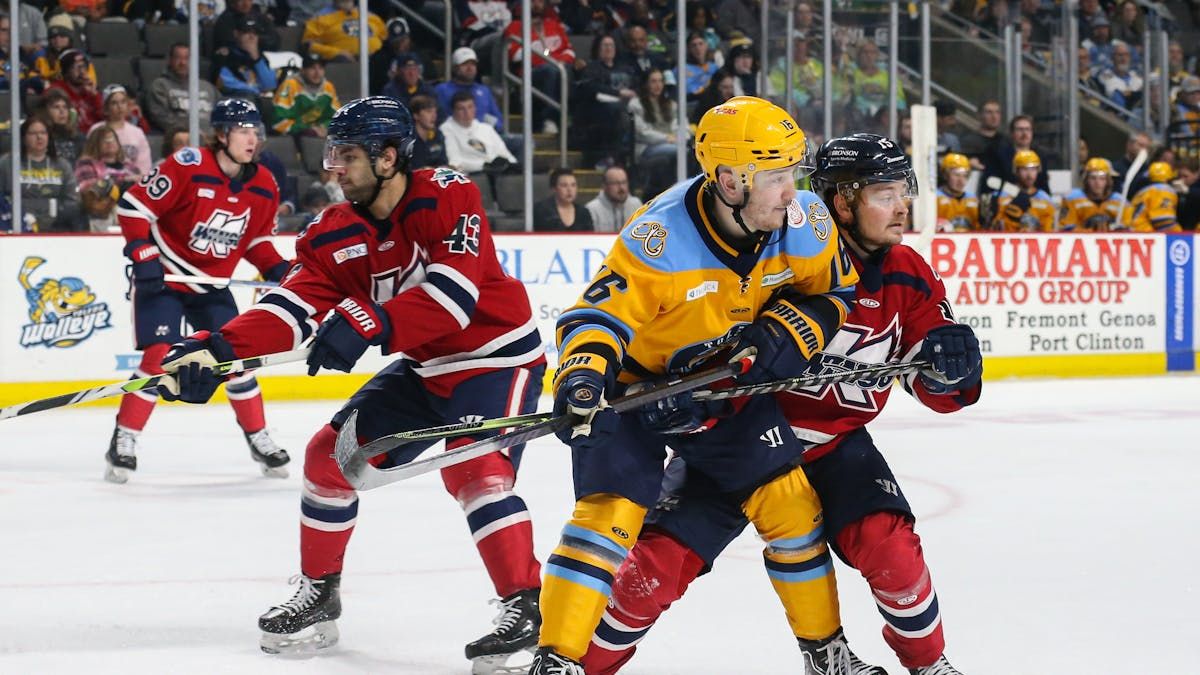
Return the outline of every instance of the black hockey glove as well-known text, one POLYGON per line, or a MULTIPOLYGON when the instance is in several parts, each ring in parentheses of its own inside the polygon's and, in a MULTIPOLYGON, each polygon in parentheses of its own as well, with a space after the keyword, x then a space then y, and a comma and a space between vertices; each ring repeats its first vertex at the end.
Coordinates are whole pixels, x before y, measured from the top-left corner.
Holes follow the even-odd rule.
POLYGON ((969 326, 962 324, 950 324, 932 328, 925 337, 918 358, 929 361, 932 366, 919 372, 920 379, 927 390, 934 394, 943 394, 970 389, 980 382, 982 371, 982 360, 978 340, 969 326))
POLYGON ((219 333, 200 331, 172 346, 163 359, 162 367, 171 377, 165 378, 157 388, 160 397, 166 400, 202 404, 208 402, 225 378, 218 376, 212 368, 215 364, 230 361, 236 358, 232 348, 219 333))
POLYGON ((137 240, 127 244, 122 251, 131 261, 132 276, 135 292, 144 296, 162 292, 166 287, 164 281, 164 270, 159 258, 159 248, 148 240, 137 240))
POLYGON ((767 318, 759 318, 743 330, 734 348, 731 363, 753 355, 753 364, 743 373, 735 378, 739 384, 755 384, 787 378, 799 376, 807 365, 809 358, 804 355, 788 330, 776 320, 767 318))
POLYGON ((721 418, 732 413, 733 407, 729 400, 701 401, 695 400, 691 391, 686 391, 644 405, 637 410, 638 417, 646 429, 659 434, 679 434, 690 433, 709 429, 721 418))
POLYGON ((575 450, 593 450, 603 447, 618 427, 620 419, 619 414, 609 406, 605 398, 605 377, 594 370, 580 369, 569 374, 556 390, 553 411, 554 416, 569 414, 578 418, 572 426, 556 432, 557 438, 575 450))
POLYGON ((308 360, 308 375, 313 376, 322 368, 350 372, 357 361, 370 346, 386 345, 391 336, 392 328, 387 313, 380 305, 373 303, 361 303, 352 298, 344 298, 334 309, 334 313, 319 328, 313 340, 308 360))

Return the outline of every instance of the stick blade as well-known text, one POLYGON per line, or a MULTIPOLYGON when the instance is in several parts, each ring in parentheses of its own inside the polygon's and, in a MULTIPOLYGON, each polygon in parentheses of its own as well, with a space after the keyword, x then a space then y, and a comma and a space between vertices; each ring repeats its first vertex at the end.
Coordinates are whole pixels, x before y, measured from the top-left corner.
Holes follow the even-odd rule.
POLYGON ((347 482, 357 490, 365 490, 371 487, 370 473, 376 470, 370 465, 358 444, 357 435, 357 423, 358 411, 354 409, 339 430, 335 441, 334 458, 347 482))

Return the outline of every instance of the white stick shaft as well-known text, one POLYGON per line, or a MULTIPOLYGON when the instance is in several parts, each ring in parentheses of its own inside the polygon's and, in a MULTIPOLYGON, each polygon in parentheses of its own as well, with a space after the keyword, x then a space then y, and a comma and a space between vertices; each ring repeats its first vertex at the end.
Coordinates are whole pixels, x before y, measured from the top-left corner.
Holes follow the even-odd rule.
POLYGON ((220 287, 241 286, 268 289, 277 288, 279 284, 267 281, 247 280, 229 278, 193 275, 164 274, 164 280, 168 282, 210 285, 220 287))

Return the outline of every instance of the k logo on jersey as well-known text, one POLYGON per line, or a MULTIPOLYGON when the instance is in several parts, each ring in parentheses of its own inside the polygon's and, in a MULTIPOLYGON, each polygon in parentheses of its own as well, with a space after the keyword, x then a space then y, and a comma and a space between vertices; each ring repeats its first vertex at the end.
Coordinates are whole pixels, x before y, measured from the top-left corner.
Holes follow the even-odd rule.
POLYGON ((188 245, 194 251, 211 255, 218 258, 225 258, 238 246, 247 226, 249 218, 249 209, 238 215, 219 209, 214 211, 207 222, 195 224, 188 245))
MULTIPOLYGON (((893 316, 891 322, 880 333, 875 333, 870 327, 847 323, 842 326, 829 342, 818 358, 810 363, 807 374, 829 374, 845 372, 868 366, 890 363, 899 356, 901 332, 897 316, 893 316)), ((893 377, 877 377, 869 379, 860 379, 843 383, 822 385, 791 391, 796 395, 822 400, 832 391, 839 405, 845 408, 872 411, 879 411, 879 405, 875 397, 878 392, 886 391, 892 385, 893 377)))

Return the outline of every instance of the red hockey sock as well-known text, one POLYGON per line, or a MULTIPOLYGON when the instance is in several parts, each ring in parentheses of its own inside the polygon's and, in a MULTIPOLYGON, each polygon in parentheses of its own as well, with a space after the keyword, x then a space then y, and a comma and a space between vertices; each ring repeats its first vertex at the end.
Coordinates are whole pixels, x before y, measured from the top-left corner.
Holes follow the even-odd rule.
MULTIPOLYGON (((143 391, 125 394, 122 398, 116 420, 117 425, 130 431, 139 432, 144 429, 153 411, 158 399, 156 393, 143 391)), ((161 362, 170 346, 164 343, 152 345, 143 350, 141 362, 134 377, 144 377, 162 374, 161 362)))
POLYGON ((616 672, 633 656, 638 644, 664 611, 685 592, 688 585, 698 576, 704 565, 703 561, 691 550, 665 533, 650 526, 640 537, 620 568, 613 582, 610 602, 597 627, 582 663, 588 675, 608 675, 616 672))
MULTIPOLYGON (((511 461, 501 453, 490 454, 444 469, 441 473, 445 487, 462 507, 481 558, 499 596, 503 598, 519 591, 540 588, 541 567, 534 554, 531 519, 525 503, 513 490, 515 471, 511 461)), ((469 444, 474 439, 460 438, 447 443, 447 450, 469 444)))
POLYGON ((345 480, 332 456, 337 432, 329 425, 325 425, 310 441, 307 447, 304 468, 304 484, 302 492, 300 537, 301 571, 310 578, 319 578, 342 570, 344 555, 356 521, 358 502, 356 493, 345 480))
POLYGON ((229 379, 225 384, 226 394, 233 409, 239 425, 246 433, 254 433, 266 427, 261 391, 254 376, 246 374, 229 379))
POLYGON ((860 572, 871 588, 879 611, 885 621, 883 636, 906 668, 917 668, 930 665, 940 657, 945 647, 938 601, 924 560, 919 538, 913 530, 912 521, 904 515, 877 511, 843 529, 837 536, 837 543, 849 562, 860 572))

